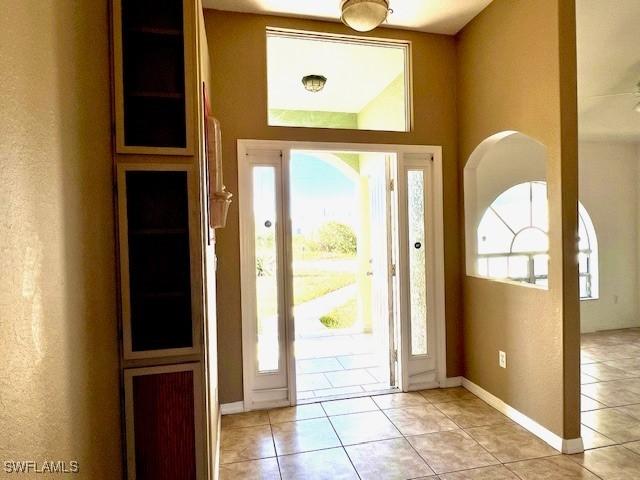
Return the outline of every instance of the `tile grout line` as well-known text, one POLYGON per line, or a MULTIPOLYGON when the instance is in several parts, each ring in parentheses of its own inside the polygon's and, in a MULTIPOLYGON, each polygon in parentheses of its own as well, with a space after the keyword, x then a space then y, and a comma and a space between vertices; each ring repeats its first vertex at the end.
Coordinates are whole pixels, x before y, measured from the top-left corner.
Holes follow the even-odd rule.
MULTIPOLYGON (((434 403, 433 406, 444 415, 448 418, 456 425, 477 444, 491 457, 497 461, 499 465, 505 466, 503 462, 490 452, 472 436, 458 423, 451 417, 446 413, 438 408, 437 404, 434 403)), ((466 427, 469 428, 476 428, 487 427, 497 425, 502 425, 500 424, 496 424, 492 425, 483 425, 475 427, 466 427)), ((454 403, 452 402, 440 402, 443 403, 454 403)), ((494 407, 488 406, 492 409, 494 407)))
MULTIPOLYGON (((331 420, 331 417, 327 413, 324 407, 321 402, 321 407, 324 411, 331 426, 337 438, 340 443, 342 449, 347 457, 355 472, 357 477, 361 480, 362 478, 351 458, 348 453, 341 438, 331 420)), ((370 399, 372 397, 363 397, 370 399)))
POLYGON ((277 448, 275 442, 275 438, 273 432, 272 424, 271 422, 271 418, 267 410, 267 415, 269 419, 269 427, 273 446, 277 465, 278 465, 278 470, 280 478, 282 480, 282 473, 279 460, 278 459, 278 453, 277 448))
MULTIPOLYGON (((429 468, 439 479, 439 476, 429 462, 417 450, 414 445, 410 442, 405 434, 394 424, 392 419, 387 416, 385 410, 380 409, 385 416, 394 426, 402 436, 402 437, 411 448, 418 456, 429 468)), ((429 401, 425 399, 428 405, 430 405, 429 401)), ((422 399, 423 398, 421 394, 422 399)), ((387 409, 390 410, 392 409, 387 409)))

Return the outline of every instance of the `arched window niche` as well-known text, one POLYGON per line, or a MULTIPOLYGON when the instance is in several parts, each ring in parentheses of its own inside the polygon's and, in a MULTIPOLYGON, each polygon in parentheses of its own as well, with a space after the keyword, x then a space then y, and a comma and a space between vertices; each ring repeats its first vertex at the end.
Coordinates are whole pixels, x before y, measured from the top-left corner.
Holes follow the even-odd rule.
POLYGON ((537 140, 516 131, 504 131, 493 135, 481 142, 471 154, 464 169, 464 182, 466 265, 467 275, 506 281, 518 282, 524 286, 534 286, 538 288, 548 288, 548 205, 546 191, 546 147, 537 140), (536 201, 531 201, 535 195, 536 201))
MULTIPOLYGON (((548 260, 549 238, 548 197, 545 176, 546 151, 543 145, 529 137, 516 132, 504 132, 488 138, 473 153, 464 171, 467 266, 467 274, 487 278, 512 281, 540 288, 548 288, 548 260)), ((578 252, 579 274, 579 290, 581 299, 598 299, 598 250, 596 232, 588 212, 582 204, 578 203, 578 219, 579 237, 578 252)))

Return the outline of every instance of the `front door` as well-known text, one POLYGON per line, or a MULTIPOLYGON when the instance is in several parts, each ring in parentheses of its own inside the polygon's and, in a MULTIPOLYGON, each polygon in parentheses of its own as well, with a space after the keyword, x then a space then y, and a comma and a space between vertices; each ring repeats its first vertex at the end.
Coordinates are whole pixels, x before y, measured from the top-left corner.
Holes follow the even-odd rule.
POLYGON ((400 387, 404 391, 438 385, 438 345, 436 341, 436 296, 435 269, 433 170, 431 154, 367 150, 317 150, 286 148, 286 142, 251 142, 239 150, 239 194, 245 411, 337 397, 368 395, 400 387))

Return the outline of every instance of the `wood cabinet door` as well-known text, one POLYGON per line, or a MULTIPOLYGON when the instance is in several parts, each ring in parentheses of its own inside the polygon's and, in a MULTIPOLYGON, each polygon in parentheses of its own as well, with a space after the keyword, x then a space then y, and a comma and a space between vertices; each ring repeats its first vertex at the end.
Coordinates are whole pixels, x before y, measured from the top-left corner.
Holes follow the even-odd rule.
POLYGON ((130 369, 125 370, 125 402, 128 478, 140 480, 196 480, 202 478, 201 457, 201 397, 199 384, 200 368, 199 363, 130 369))

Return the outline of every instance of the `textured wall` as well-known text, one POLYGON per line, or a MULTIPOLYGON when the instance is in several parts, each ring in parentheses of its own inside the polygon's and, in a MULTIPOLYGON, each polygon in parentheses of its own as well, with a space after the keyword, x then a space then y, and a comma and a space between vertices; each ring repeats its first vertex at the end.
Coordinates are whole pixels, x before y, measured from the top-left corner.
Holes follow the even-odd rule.
POLYGON ((79 460, 81 474, 73 478, 114 480, 121 477, 121 458, 112 199, 112 173, 110 153, 110 128, 107 0, 3 0, 0 18, 0 172, 0 383, 0 460, 79 460))
POLYGON ((460 166, 462 170, 473 150, 487 137, 504 130, 516 130, 543 143, 547 149, 546 175, 548 184, 550 227, 550 287, 548 291, 471 277, 464 279, 464 304, 465 376, 504 401, 562 437, 571 439, 579 436, 579 314, 576 243, 577 223, 577 135, 574 2, 570 0, 547 0, 527 1, 495 0, 465 27, 458 37, 458 110, 460 166), (508 369, 498 367, 498 349, 508 354, 508 369))
MULTIPOLYGON (((460 375, 462 364, 460 322, 460 262, 455 105, 455 45, 453 37, 384 28, 371 32, 371 36, 411 40, 414 94, 414 126, 411 132, 383 132, 275 127, 267 127, 266 42, 265 28, 269 26, 334 33, 353 34, 351 30, 338 23, 233 13, 207 10, 205 16, 213 73, 213 111, 221 121, 223 140, 224 178, 230 191, 237 194, 237 139, 272 139, 329 142, 348 142, 435 145, 443 145, 444 180, 447 343, 447 375, 454 376, 460 375)), ((219 297, 218 310, 220 397, 222 403, 242 400, 242 368, 238 212, 235 200, 231 207, 227 226, 219 231, 217 250, 219 258, 219 297)))

